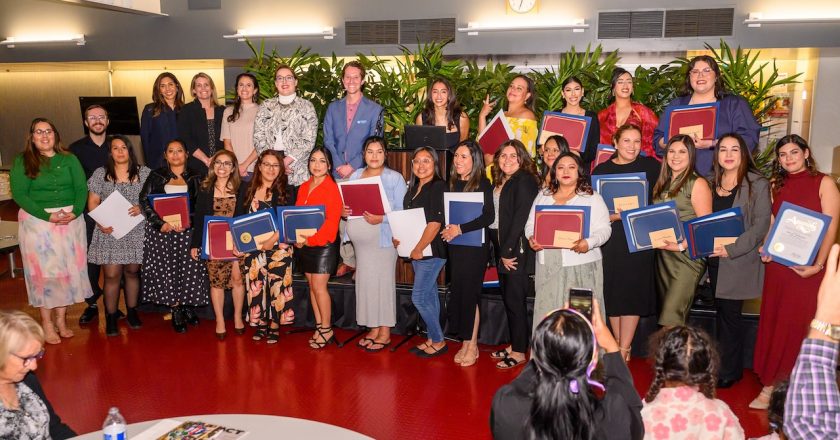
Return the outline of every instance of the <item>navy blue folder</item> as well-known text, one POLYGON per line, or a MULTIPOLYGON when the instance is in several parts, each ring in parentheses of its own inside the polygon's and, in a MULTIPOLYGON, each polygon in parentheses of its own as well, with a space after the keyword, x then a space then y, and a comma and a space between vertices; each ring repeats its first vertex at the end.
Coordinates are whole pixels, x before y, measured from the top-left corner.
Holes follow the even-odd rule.
POLYGON ((243 253, 252 252, 257 250, 257 245, 262 243, 266 238, 277 231, 275 219, 271 209, 263 209, 252 213, 229 219, 231 232, 234 244, 238 251, 243 253))
MULTIPOLYGON (((449 223, 455 225, 461 225, 476 219, 481 216, 483 208, 483 203, 474 202, 458 201, 449 201, 449 223)), ((482 230, 478 229, 470 232, 463 233, 450 241, 450 244, 465 246, 482 247, 482 230)))
POLYGON ((787 202, 783 202, 774 218, 774 222, 766 241, 763 250, 764 254, 772 257, 773 261, 788 266, 803 266, 812 265, 824 239, 831 221, 830 216, 787 202), (812 241, 813 245, 804 253, 799 250, 785 249, 784 245, 786 241, 803 241, 806 240, 812 241), (779 225, 785 221, 788 233, 782 235, 779 225))
POLYGON ((632 210, 621 212, 621 218, 626 237, 629 252, 633 253, 654 248, 649 235, 652 232, 669 228, 673 229, 678 242, 683 239, 683 230, 675 202, 668 201, 632 210))
POLYGON ((280 223, 280 240, 286 243, 297 243, 297 230, 315 230, 313 233, 320 229, 325 220, 325 205, 304 205, 302 206, 287 206, 277 207, 277 216, 280 223))
POLYGON ((611 174, 593 175, 591 178, 593 189, 601 195, 611 214, 615 213, 614 198, 634 196, 638 197, 639 208, 644 207, 648 205, 648 184, 645 173, 623 173, 621 174, 611 174))
POLYGON ((744 231, 743 215, 740 207, 735 207, 683 222, 683 229, 687 242, 687 248, 690 258, 695 259, 706 257, 714 253, 714 242, 716 237, 739 237, 744 231))

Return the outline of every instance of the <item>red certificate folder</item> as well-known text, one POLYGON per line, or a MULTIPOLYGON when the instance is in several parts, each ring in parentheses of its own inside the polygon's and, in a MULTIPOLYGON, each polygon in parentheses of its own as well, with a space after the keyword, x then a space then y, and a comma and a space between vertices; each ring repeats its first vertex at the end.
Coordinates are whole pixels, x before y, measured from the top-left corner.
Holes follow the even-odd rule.
POLYGON ((573 247, 573 243, 582 238, 586 219, 583 211, 576 211, 570 210, 562 211, 543 210, 535 213, 535 241, 545 249, 569 248, 573 247))
POLYGON ((341 193, 344 205, 351 209, 351 216, 361 216, 366 212, 376 215, 384 215, 385 212, 380 194, 379 184, 359 184, 357 185, 343 185, 341 188, 341 193))
POLYGON ((223 219, 206 221, 205 227, 206 231, 206 259, 211 260, 233 260, 237 257, 233 254, 234 248, 233 239, 227 218, 223 219))
POLYGON ((571 150, 582 152, 586 149, 586 144, 591 118, 586 116, 571 115, 558 112, 553 112, 545 111, 543 117, 540 128, 540 132, 537 144, 542 145, 550 136, 559 135, 564 137, 568 143, 571 150))
POLYGON ((719 110, 719 103, 715 103, 678 106, 674 107, 665 115, 667 127, 667 140, 678 134, 685 134, 696 137, 700 139, 716 139, 717 121, 719 110))
POLYGON ((189 201, 189 197, 187 193, 181 194, 171 194, 149 195, 149 200, 154 210, 163 221, 170 224, 174 227, 179 227, 185 229, 190 228, 189 201))
POLYGON ((609 145, 603 144, 598 144, 596 152, 595 158, 592 163, 590 171, 591 173, 599 165, 610 160, 613 155, 615 154, 616 150, 615 148, 609 145))
POLYGON ((514 138, 513 132, 508 123, 503 111, 499 111, 486 126, 484 131, 477 136, 477 141, 485 154, 494 154, 503 143, 514 138))

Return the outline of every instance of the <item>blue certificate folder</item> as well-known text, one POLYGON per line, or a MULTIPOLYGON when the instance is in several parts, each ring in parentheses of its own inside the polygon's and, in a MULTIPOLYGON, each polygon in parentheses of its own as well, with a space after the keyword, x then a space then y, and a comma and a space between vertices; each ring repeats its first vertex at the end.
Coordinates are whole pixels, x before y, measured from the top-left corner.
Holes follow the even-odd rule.
POLYGON ((699 137, 706 139, 717 139, 717 122, 720 111, 720 102, 708 103, 668 107, 667 106, 662 117, 664 132, 666 137, 665 142, 676 134, 680 134, 680 129, 684 129, 690 127, 697 127, 702 128, 703 135, 699 137))
POLYGON ((645 173, 623 173, 621 174, 615 174, 593 175, 591 178, 593 189, 601 195, 611 214, 616 213, 615 204, 616 199, 630 198, 635 197, 637 201, 637 206, 631 209, 644 207, 648 205, 648 193, 649 183, 647 182, 645 173))
POLYGON ((683 229, 679 217, 679 213, 675 202, 669 201, 633 210, 624 211, 620 213, 628 245, 628 249, 630 253, 653 249, 655 248, 650 236, 651 233, 668 229, 672 229, 675 237, 678 242, 683 240, 683 229))
POLYGON ((325 205, 305 205, 303 206, 285 206, 277 207, 277 217, 280 224, 280 241, 287 243, 297 243, 300 236, 310 236, 315 234, 321 227, 325 220, 325 205))
MULTIPOLYGON (((449 203, 449 223, 455 225, 460 225, 471 221, 481 216, 483 208, 483 203, 451 200, 449 203)), ((478 229, 470 232, 464 233, 456 237, 449 242, 450 244, 477 247, 481 247, 483 239, 482 230, 478 229)))
POLYGON ((740 207, 735 207, 683 222, 683 229, 687 242, 687 249, 691 259, 705 258, 714 253, 714 245, 716 238, 738 238, 744 231, 743 215, 740 207))
POLYGON ((264 209, 252 213, 229 219, 230 228, 234 244, 239 252, 245 253, 256 251, 259 245, 278 230, 274 216, 271 209, 264 209))
POLYGON ((783 202, 774 218, 773 225, 763 248, 764 254, 771 256, 774 261, 787 266, 807 266, 812 264, 820 248, 831 221, 830 216, 787 202, 783 202))

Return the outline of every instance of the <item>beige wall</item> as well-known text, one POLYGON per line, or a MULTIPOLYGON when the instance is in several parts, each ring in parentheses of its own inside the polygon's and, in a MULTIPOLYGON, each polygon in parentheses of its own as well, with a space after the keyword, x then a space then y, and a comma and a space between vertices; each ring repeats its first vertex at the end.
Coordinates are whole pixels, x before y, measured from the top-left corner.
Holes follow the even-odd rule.
MULTIPOLYGON (((4 165, 10 165, 14 155, 21 151, 32 119, 41 115, 55 122, 65 146, 84 135, 78 100, 79 96, 134 96, 137 100, 139 113, 145 104, 151 102, 152 87, 155 79, 161 71, 168 70, 178 78, 184 88, 186 102, 193 100, 188 91, 192 76, 202 70, 213 79, 222 104, 225 88, 222 61, 212 60, 208 61, 148 61, 107 63, 103 62, 50 64, 46 63, 0 65, 0 102, 5 103, 0 118, 0 151, 4 165)), ((137 148, 138 157, 142 156, 139 137, 132 137, 137 148)))

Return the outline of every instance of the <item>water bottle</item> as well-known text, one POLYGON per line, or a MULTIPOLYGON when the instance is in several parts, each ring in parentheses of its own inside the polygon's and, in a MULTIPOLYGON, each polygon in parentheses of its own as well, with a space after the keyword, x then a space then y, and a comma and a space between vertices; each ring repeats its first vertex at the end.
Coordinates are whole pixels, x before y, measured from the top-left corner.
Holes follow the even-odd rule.
POLYGON ((126 431, 126 423, 124 418, 120 413, 118 407, 111 407, 103 424, 103 428, 104 440, 127 440, 126 431))

